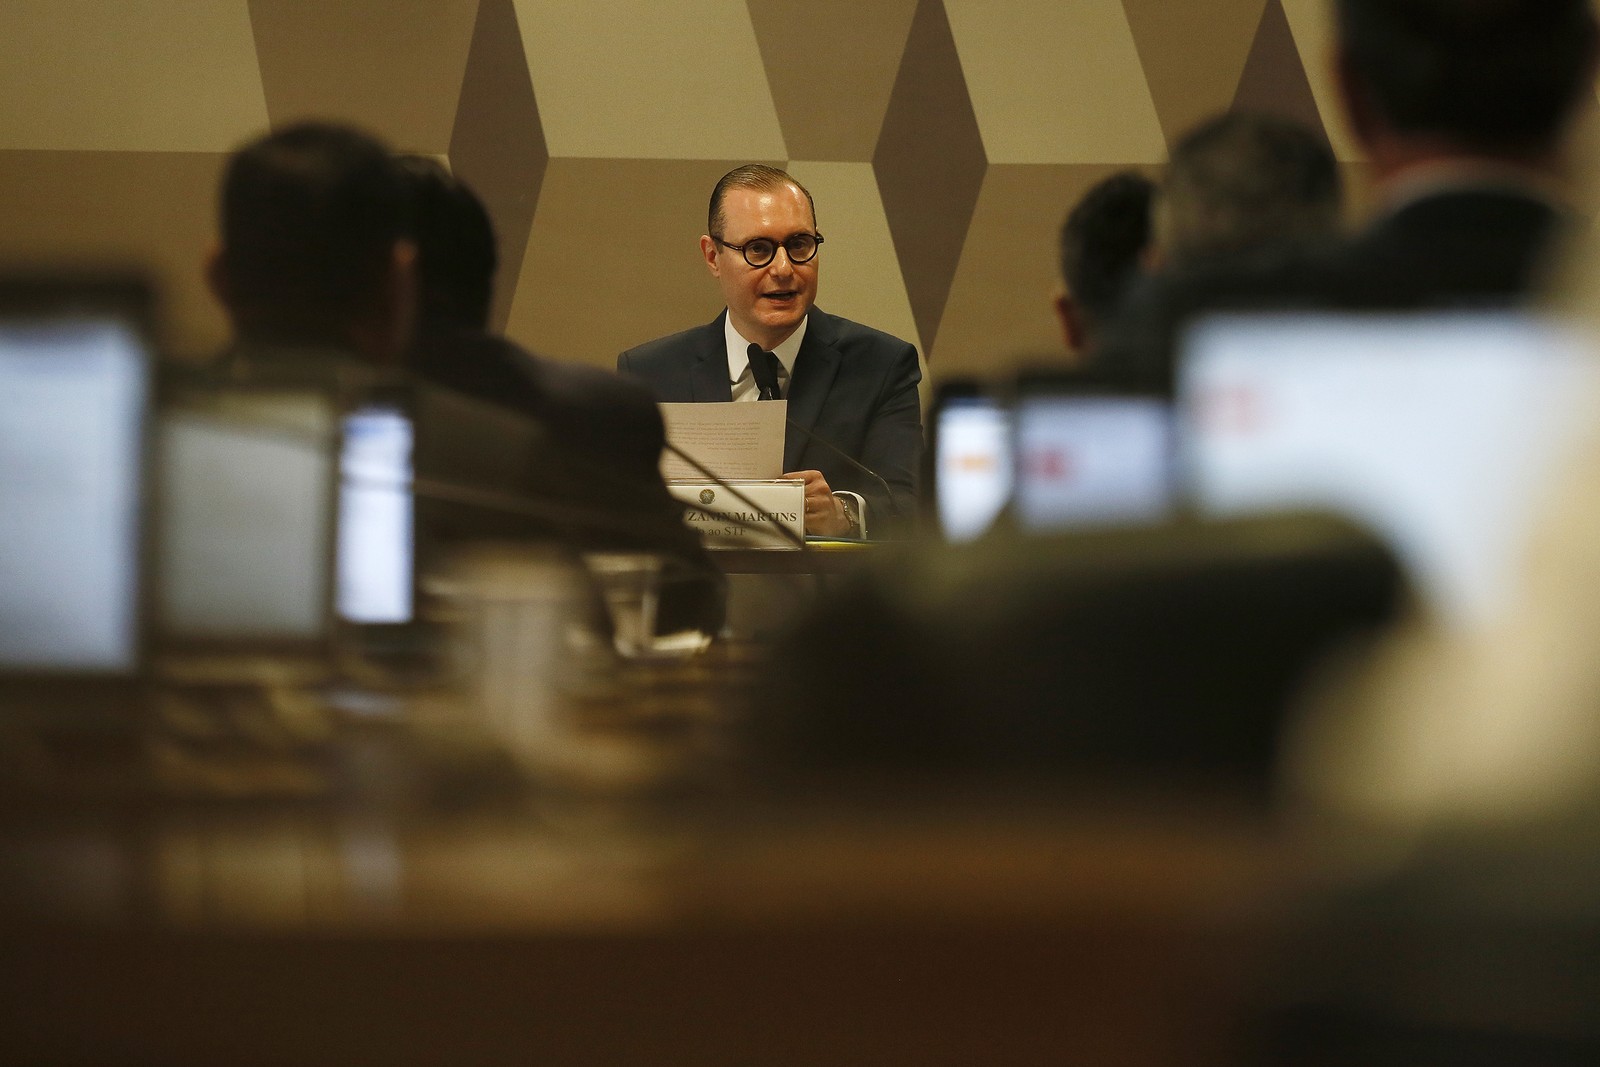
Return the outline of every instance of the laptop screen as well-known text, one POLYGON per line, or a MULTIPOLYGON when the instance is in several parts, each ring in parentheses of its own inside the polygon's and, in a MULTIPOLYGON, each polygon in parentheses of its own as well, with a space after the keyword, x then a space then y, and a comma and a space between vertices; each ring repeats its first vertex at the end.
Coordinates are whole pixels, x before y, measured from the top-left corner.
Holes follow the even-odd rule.
POLYGON ((328 390, 260 388, 194 392, 180 397, 162 411, 155 447, 161 490, 157 525, 160 568, 156 602, 163 638, 185 644, 315 644, 329 637, 337 448, 336 404, 328 390))
POLYGON ((149 392, 149 357, 143 337, 129 322, 83 314, 30 321, 24 316, 0 319, 0 577, 0 672, 136 672, 140 659, 141 516, 144 424, 149 392))
POLYGON ((1431 604, 1453 623, 1485 621, 1504 602, 1533 522, 1563 461, 1586 426, 1600 380, 1600 366, 1582 344, 1555 327, 1518 314, 1453 314, 1400 317, 1307 315, 1217 318, 1201 324, 1189 337, 1179 379, 1184 424, 1183 467, 1197 506, 1212 515, 1294 507, 1328 507, 1363 522, 1390 541, 1431 604))
POLYGON ((462 541, 549 535, 554 527, 538 506, 561 485, 542 448, 542 430, 526 418, 493 405, 353 366, 287 364, 255 366, 248 378, 177 377, 163 402, 154 448, 161 488, 157 518, 159 574, 155 599, 161 635, 169 643, 197 650, 315 652, 338 635, 389 629, 417 622, 417 574, 462 541))
POLYGON ((1016 483, 1014 493, 1014 511, 1020 530, 1036 533, 1078 526, 1153 521, 1165 516, 1171 504, 1173 469, 1170 405, 1160 398, 1095 391, 1067 392, 1024 390, 1018 398, 1015 417, 1016 483))

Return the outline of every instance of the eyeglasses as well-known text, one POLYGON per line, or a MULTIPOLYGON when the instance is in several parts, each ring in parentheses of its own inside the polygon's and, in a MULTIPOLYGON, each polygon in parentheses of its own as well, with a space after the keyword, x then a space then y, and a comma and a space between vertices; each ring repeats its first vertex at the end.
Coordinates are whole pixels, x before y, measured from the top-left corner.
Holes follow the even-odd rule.
POLYGON ((741 245, 731 243, 713 235, 713 240, 725 247, 738 251, 750 267, 759 268, 769 265, 776 256, 777 248, 781 245, 787 254, 789 261, 794 264, 803 264, 813 260, 824 237, 820 234, 803 232, 790 235, 781 242, 776 242, 769 238, 754 238, 741 245))

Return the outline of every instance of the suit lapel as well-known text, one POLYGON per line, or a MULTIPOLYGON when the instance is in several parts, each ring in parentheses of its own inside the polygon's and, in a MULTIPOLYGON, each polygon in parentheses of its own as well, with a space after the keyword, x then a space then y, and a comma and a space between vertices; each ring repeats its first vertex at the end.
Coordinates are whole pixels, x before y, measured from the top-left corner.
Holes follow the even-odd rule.
POLYGON ((700 353, 690 370, 691 399, 695 402, 731 402, 731 385, 728 379, 727 349, 723 321, 725 312, 702 331, 699 340, 700 353))
MULTIPOLYGON (((788 390, 788 418, 806 430, 813 431, 838 370, 841 355, 834 346, 834 333, 829 317, 812 308, 805 336, 796 359, 788 390)), ((791 428, 786 434, 784 471, 797 471, 807 441, 805 435, 791 428)))

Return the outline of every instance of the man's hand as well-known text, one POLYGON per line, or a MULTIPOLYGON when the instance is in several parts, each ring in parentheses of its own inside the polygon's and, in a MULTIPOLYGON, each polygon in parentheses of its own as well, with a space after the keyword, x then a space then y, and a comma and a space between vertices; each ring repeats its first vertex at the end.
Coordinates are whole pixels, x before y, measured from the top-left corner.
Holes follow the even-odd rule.
POLYGON ((827 536, 841 536, 850 533, 852 526, 841 503, 834 497, 828 484, 820 471, 808 470, 783 474, 784 479, 804 479, 804 528, 806 533, 827 536))

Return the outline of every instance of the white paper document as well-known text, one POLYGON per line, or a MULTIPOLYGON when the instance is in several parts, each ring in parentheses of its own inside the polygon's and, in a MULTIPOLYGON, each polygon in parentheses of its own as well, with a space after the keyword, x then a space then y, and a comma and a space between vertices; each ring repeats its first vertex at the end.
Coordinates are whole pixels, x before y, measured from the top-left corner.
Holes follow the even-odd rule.
MULTIPOLYGON (((703 464, 722 479, 773 479, 781 476, 786 420, 787 400, 758 402, 684 403, 660 403, 668 441, 703 464)), ((670 451, 662 451, 661 470, 664 479, 700 479, 704 474, 670 451)))

